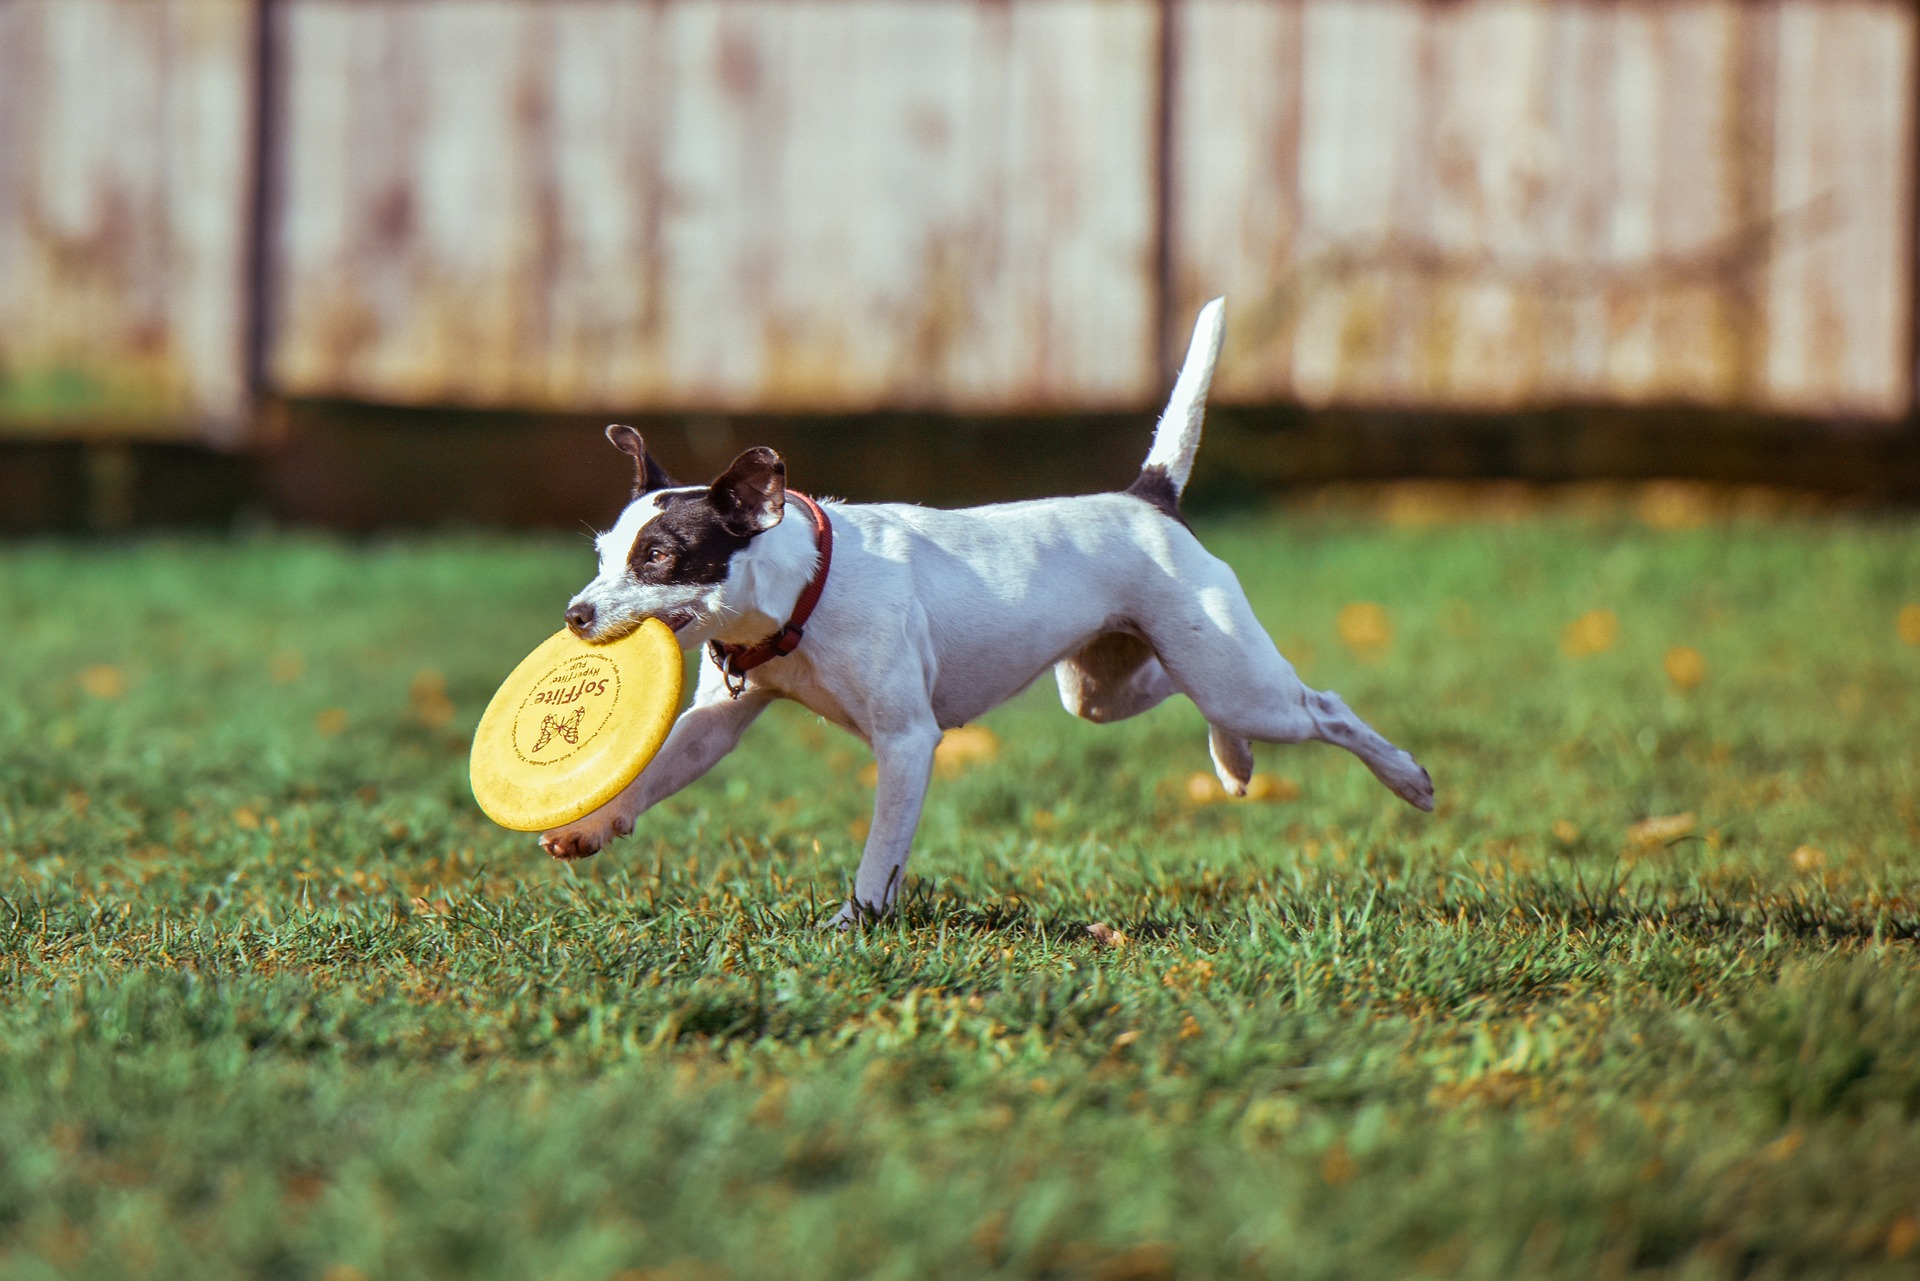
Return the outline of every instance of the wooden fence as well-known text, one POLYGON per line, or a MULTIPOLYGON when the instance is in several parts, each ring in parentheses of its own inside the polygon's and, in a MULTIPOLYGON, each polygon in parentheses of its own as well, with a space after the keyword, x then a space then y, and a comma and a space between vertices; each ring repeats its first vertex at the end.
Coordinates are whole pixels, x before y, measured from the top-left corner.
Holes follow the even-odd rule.
POLYGON ((240 436, 258 395, 539 409, 1020 412, 1150 406, 1199 302, 1225 292, 1232 324, 1216 394, 1227 401, 1478 409, 1568 403, 1685 404, 1891 422, 1913 404, 1915 13, 1892 0, 730 0, 0 0, 0 427, 240 436))

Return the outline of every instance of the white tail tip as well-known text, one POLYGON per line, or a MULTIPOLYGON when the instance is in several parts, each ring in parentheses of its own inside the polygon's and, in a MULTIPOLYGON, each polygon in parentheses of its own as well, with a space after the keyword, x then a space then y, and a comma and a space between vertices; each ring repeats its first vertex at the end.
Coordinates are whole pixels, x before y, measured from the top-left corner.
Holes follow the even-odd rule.
POLYGON ((1167 405, 1159 421, 1152 447, 1144 466, 1163 468, 1177 491, 1183 489, 1191 473, 1200 440, 1208 392, 1224 334, 1224 298, 1216 298, 1201 308, 1186 356, 1167 405))

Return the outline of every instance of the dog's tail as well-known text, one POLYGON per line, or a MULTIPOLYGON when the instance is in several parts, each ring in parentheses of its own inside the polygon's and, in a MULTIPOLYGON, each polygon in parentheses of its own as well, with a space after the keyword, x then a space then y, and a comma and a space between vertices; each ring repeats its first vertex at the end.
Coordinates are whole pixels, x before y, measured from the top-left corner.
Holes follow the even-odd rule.
POLYGON ((1127 491, 1163 506, 1175 506, 1188 481, 1200 441, 1207 397, 1224 330, 1224 299, 1216 298, 1201 309, 1186 357, 1166 408, 1158 423, 1151 449, 1140 476, 1127 491))

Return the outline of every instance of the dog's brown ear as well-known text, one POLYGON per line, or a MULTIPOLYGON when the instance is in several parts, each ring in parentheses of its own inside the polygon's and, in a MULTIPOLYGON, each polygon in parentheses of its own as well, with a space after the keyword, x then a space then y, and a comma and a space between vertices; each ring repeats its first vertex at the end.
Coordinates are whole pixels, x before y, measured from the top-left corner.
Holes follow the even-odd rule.
POLYGON ((709 498, 728 532, 744 537, 766 531, 778 524, 784 511, 786 490, 784 461, 770 448, 759 446, 747 450, 738 456, 726 471, 710 488, 709 498))
POLYGON ((638 497, 655 490, 678 487, 676 483, 646 451, 642 437, 631 425, 613 424, 606 428, 607 439, 618 448, 635 459, 635 478, 633 496, 638 497))

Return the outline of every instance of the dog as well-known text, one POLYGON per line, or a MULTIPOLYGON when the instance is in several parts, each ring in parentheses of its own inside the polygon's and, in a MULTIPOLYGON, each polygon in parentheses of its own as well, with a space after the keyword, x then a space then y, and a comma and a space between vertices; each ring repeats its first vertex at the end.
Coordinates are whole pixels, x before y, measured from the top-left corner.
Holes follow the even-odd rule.
POLYGON ((640 814, 698 779, 734 747, 753 720, 776 698, 790 698, 869 744, 877 762, 877 792, 870 829, 849 897, 833 921, 842 927, 890 912, 896 903, 942 733, 977 719, 1053 669, 1065 708, 1095 724, 1123 720, 1183 693, 1208 720, 1210 755, 1225 790, 1243 796, 1253 772, 1252 744, 1318 740, 1352 751, 1392 792, 1424 811, 1434 807, 1432 779, 1416 760, 1359 719, 1336 694, 1307 688, 1260 625, 1233 571, 1205 549, 1181 515, 1180 498, 1192 469, 1223 331, 1223 299, 1202 308, 1188 352, 1139 477, 1123 492, 1043 499, 948 511, 901 504, 816 503, 787 488, 784 460, 765 446, 746 450, 709 486, 680 486, 661 470, 631 426, 609 426, 607 437, 635 461, 634 496, 612 528, 597 538, 598 573, 566 607, 566 624, 586 642, 607 642, 659 617, 687 649, 708 645, 695 696, 657 755, 617 797, 581 820, 542 834, 541 846, 559 860, 586 858, 632 830, 640 814))

